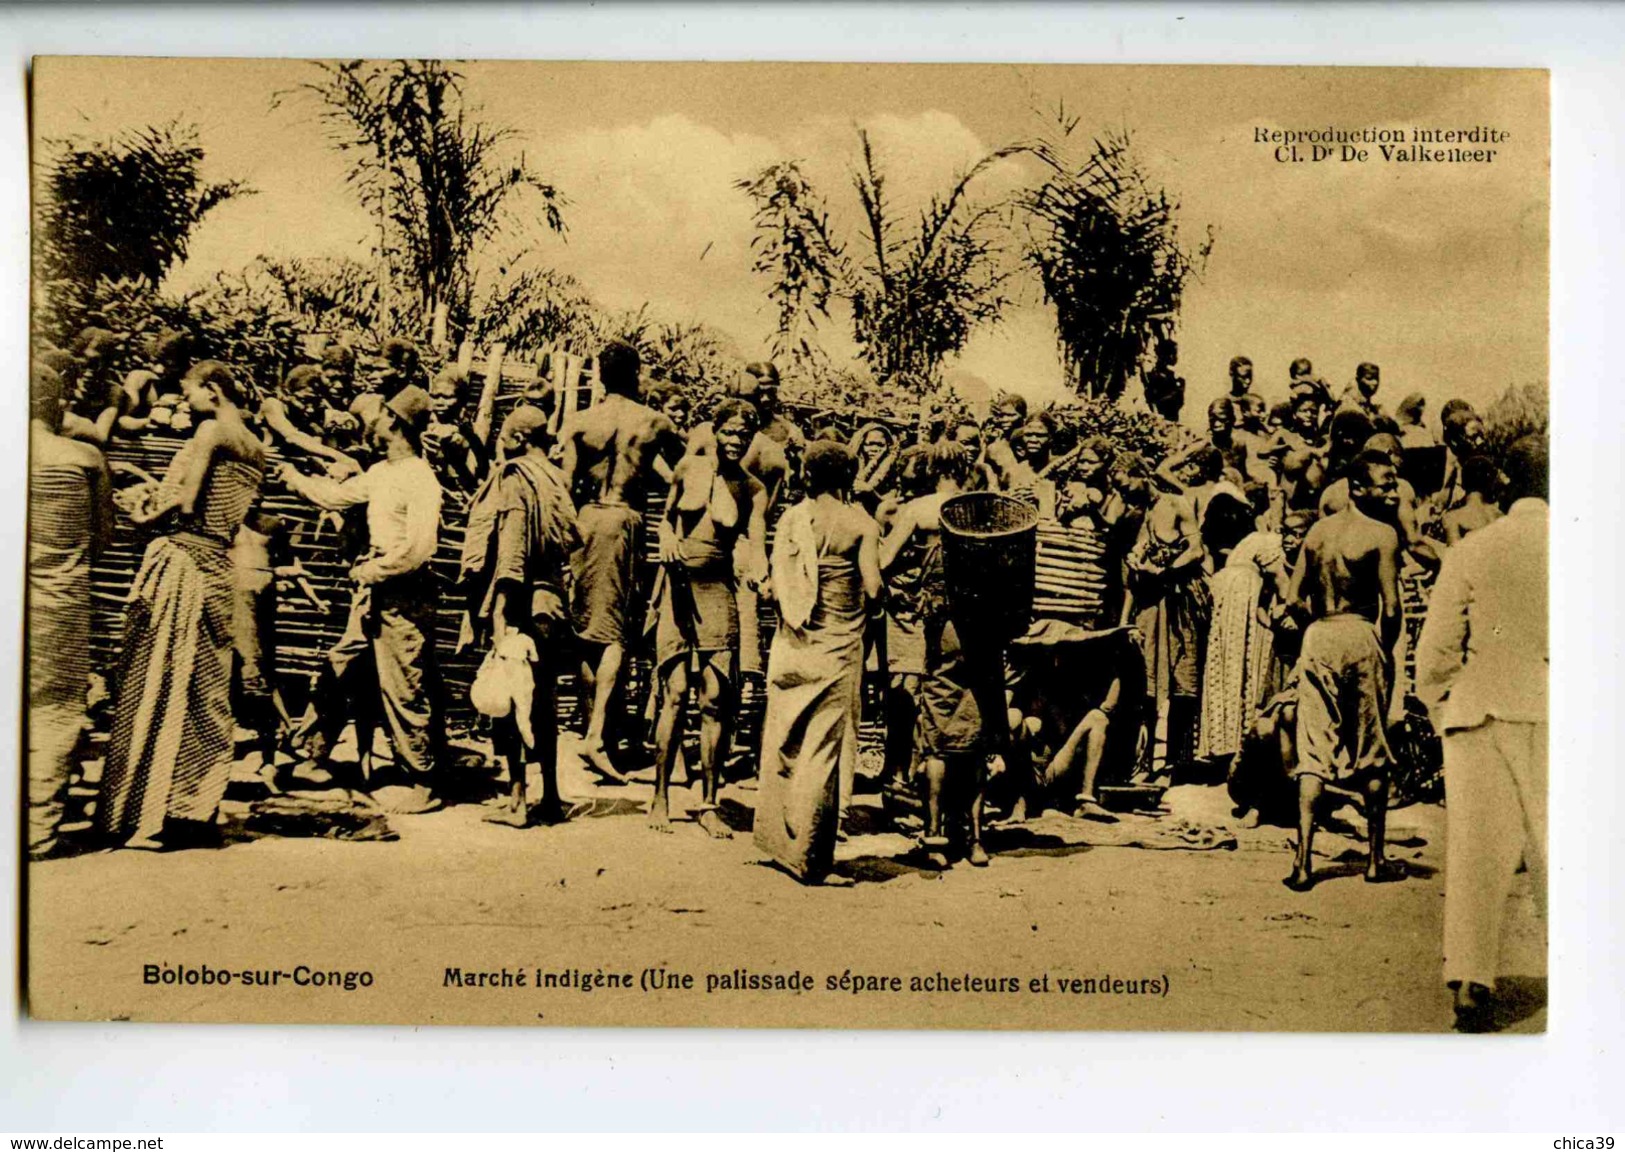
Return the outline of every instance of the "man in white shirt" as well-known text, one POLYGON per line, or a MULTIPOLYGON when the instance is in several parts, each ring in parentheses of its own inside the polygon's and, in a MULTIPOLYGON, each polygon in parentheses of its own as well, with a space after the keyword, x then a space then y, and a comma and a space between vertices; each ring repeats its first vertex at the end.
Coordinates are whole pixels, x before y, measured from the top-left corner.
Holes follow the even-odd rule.
POLYGON ((1492 1001, 1498 965, 1502 914, 1520 858, 1526 863, 1537 906, 1544 916, 1546 892, 1547 720, 1548 637, 1547 616, 1548 481, 1546 438, 1531 435, 1512 445, 1502 470, 1509 476, 1502 501, 1508 514, 1471 534, 1446 552, 1417 649, 1417 692, 1443 737, 1448 819, 1443 973, 1454 994, 1457 1028, 1466 1032, 1493 1028, 1492 1001))
MULTIPOLYGON (((370 550, 350 571, 357 583, 346 633, 329 655, 336 681, 350 686, 368 672, 375 672, 377 702, 389 731, 395 756, 394 771, 386 776, 373 772, 369 785, 375 800, 388 812, 423 812, 440 806, 432 788, 443 737, 442 696, 433 640, 437 590, 430 563, 437 548, 442 491, 433 470, 421 453, 421 438, 432 413, 431 397, 420 387, 410 384, 386 402, 366 431, 380 459, 359 476, 343 481, 303 475, 284 463, 280 475, 289 488, 319 507, 334 510, 366 505, 370 550)), ((341 700, 314 700, 317 715, 310 752, 318 758, 331 748, 348 718, 341 705, 341 700)))

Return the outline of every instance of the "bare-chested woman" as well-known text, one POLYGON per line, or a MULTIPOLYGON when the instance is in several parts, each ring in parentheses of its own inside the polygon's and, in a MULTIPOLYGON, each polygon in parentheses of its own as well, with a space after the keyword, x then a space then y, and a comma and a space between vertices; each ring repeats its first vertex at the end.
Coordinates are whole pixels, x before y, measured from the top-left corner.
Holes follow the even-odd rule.
MULTIPOLYGON (((1139 632, 1150 692, 1155 701, 1148 766, 1156 776, 1193 757, 1206 633, 1211 612, 1211 598, 1203 570, 1204 557, 1198 508, 1190 495, 1176 492, 1163 494, 1147 511, 1138 539, 1126 559, 1130 617, 1139 632)), ((1213 458, 1218 454, 1208 446, 1204 446, 1213 458)))
POLYGON ((691 685, 696 689, 700 708, 701 805, 696 811, 696 822, 715 839, 732 836, 717 812, 720 761, 729 741, 736 704, 740 619, 736 588, 741 581, 757 585, 765 575, 766 490, 742 465, 759 417, 750 402, 730 398, 719 404, 713 419, 716 456, 688 456, 677 465, 660 527, 660 571, 652 610, 656 619, 656 657, 661 701, 656 726, 656 781, 648 822, 659 831, 669 831, 669 780, 679 746, 682 703, 691 685))
POLYGON ((242 419, 249 393, 235 373, 219 361, 196 364, 182 383, 185 397, 198 422, 193 435, 173 459, 164 481, 129 512, 134 523, 153 526, 158 533, 147 548, 129 596, 113 726, 97 815, 101 830, 132 848, 175 847, 186 838, 208 839, 232 768, 233 724, 229 690, 234 600, 230 548, 264 480, 265 448, 242 419))

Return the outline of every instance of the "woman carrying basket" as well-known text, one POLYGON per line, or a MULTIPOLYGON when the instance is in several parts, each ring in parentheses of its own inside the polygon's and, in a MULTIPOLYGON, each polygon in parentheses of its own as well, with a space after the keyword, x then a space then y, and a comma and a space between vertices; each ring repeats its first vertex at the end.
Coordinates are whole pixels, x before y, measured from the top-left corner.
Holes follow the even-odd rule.
POLYGON ((928 467, 935 478, 935 491, 905 504, 880 548, 881 570, 890 568, 912 541, 923 543, 919 596, 925 643, 924 675, 920 679, 915 743, 916 761, 926 783, 926 825, 922 842, 929 863, 938 868, 949 867, 950 829, 961 814, 968 829, 966 859, 974 866, 985 866, 989 859, 980 839, 983 793, 988 776, 1003 771, 1003 759, 988 754, 972 676, 957 630, 948 614, 941 537, 942 505, 963 490, 974 462, 963 446, 942 442, 928 447, 928 467))

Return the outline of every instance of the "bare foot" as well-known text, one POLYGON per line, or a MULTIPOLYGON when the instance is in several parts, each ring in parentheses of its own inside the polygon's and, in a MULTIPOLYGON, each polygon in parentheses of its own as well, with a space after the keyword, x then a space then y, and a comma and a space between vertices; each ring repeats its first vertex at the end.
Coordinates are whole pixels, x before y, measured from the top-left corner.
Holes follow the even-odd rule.
POLYGON ((600 745, 586 747, 581 751, 585 767, 610 783, 624 786, 629 780, 612 763, 604 746, 600 745))
POLYGON ((819 886, 834 888, 847 888, 854 887, 856 883, 855 879, 849 876, 834 874, 826 874, 818 883, 819 886))
POLYGON ((1395 862, 1386 860, 1378 860, 1372 862, 1364 874, 1365 883, 1377 884, 1399 882, 1407 879, 1409 874, 1403 866, 1395 862))
POLYGON ((1285 886, 1296 892, 1306 892, 1312 888, 1315 882, 1310 872, 1306 869, 1295 868, 1290 876, 1282 881, 1285 886))
POLYGON ((967 857, 969 863, 975 867, 988 867, 990 857, 980 841, 972 844, 967 857))
POLYGON ((1101 805, 1098 801, 1086 797, 1080 799, 1078 805, 1073 814, 1074 818, 1114 824, 1119 822, 1118 817, 1113 814, 1101 805))
POLYGON ((283 790, 293 790, 301 787, 320 788, 332 785, 335 780, 334 774, 312 757, 300 762, 284 770, 284 777, 282 783, 283 790))
POLYGON ((165 845, 160 841, 151 837, 135 836, 126 841, 123 846, 128 849, 146 851, 164 851, 165 845))
POLYGON ((1005 823, 1012 824, 1018 824, 1025 823, 1028 819, 1028 806, 1026 797, 1018 797, 1011 809, 1005 823))
POLYGON ((729 839, 733 838, 733 833, 722 820, 719 812, 715 809, 705 809, 697 814, 696 822, 712 839, 729 839))
POLYGON ((387 785, 373 789, 371 794, 373 802, 387 814, 404 815, 424 814, 438 810, 442 802, 423 784, 387 785))
POLYGON ((517 809, 511 805, 505 803, 499 807, 485 813, 482 817, 483 821, 495 825, 516 828, 525 828, 527 823, 522 808, 517 809))
POLYGON ((670 834, 672 830, 670 825, 669 806, 665 800, 657 798, 650 802, 648 813, 647 824, 650 829, 661 833, 670 834))

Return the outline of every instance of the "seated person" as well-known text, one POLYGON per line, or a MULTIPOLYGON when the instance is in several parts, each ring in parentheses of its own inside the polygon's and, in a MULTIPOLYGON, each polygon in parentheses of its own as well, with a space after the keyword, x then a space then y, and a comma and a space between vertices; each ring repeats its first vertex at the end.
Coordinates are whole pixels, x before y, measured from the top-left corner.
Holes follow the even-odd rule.
POLYGON ((1036 745, 1028 794, 1018 797, 1011 819, 1020 821, 1034 805, 1040 812, 1057 809, 1085 819, 1110 822, 1117 820, 1101 805, 1097 787, 1102 779, 1128 779, 1136 760, 1144 682, 1143 660, 1127 629, 1114 629, 1069 642, 1051 644, 1018 642, 1011 659, 1025 668, 1015 696, 1036 745))

